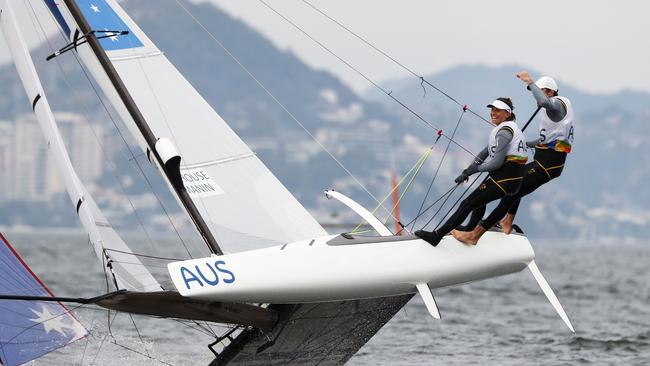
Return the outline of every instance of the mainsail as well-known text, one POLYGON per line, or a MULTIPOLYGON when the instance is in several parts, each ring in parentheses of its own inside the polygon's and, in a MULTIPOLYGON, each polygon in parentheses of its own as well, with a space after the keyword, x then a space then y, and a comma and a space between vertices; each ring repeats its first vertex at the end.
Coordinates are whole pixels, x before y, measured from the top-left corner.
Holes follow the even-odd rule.
MULTIPOLYGON (((117 3, 111 0, 80 0, 76 3, 93 30, 113 31, 100 41, 111 63, 155 136, 171 140, 178 150, 182 159, 181 174, 186 189, 223 250, 233 252, 269 246, 327 234, 324 229, 274 176, 178 71, 117 3)), ((81 58, 130 129, 144 151, 149 149, 124 105, 89 47, 85 44, 77 47, 81 58)), ((79 28, 67 7, 48 0, 52 9, 60 11, 61 29, 69 31, 70 40, 75 43, 75 31, 79 28)))

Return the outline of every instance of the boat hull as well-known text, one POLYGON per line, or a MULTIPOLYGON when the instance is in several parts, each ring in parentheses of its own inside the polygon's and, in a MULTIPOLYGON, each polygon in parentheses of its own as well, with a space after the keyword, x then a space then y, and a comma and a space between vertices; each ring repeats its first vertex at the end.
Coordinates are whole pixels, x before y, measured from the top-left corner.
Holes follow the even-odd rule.
POLYGON ((261 303, 299 303, 337 301, 402 295, 417 292, 416 285, 425 283, 431 288, 436 288, 476 281, 521 271, 534 259, 534 253, 526 237, 522 235, 505 235, 499 232, 487 232, 476 246, 462 244, 450 236, 446 236, 436 248, 414 236, 357 240, 336 236, 329 236, 296 242, 270 248, 170 263, 167 268, 180 295, 210 300, 261 303))

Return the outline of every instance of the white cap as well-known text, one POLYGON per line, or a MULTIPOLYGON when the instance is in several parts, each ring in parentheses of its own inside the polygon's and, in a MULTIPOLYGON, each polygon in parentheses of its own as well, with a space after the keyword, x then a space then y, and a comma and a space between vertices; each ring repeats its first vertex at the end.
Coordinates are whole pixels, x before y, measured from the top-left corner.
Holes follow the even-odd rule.
POLYGON ((501 110, 505 110, 509 112, 510 113, 512 113, 512 109, 504 102, 503 101, 496 99, 498 100, 495 100, 491 103, 486 106, 489 107, 493 107, 501 110))
POLYGON ((541 76, 535 83, 540 89, 544 89, 544 88, 552 90, 556 92, 558 92, 558 87, 554 79, 550 77, 546 76, 541 76))

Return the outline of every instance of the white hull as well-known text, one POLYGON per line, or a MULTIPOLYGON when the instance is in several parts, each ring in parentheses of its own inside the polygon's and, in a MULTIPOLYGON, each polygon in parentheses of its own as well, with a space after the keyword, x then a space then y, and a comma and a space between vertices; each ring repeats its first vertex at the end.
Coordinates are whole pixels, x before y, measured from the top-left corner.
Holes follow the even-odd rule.
POLYGON ((417 284, 427 284, 431 289, 475 281, 521 271, 534 259, 534 252, 526 237, 519 235, 505 235, 499 232, 487 232, 477 246, 464 245, 447 235, 436 248, 416 237, 405 237, 396 241, 338 245, 331 245, 333 239, 339 242, 348 240, 340 237, 329 236, 292 243, 286 245, 220 256, 170 263, 168 269, 178 291, 184 296, 220 301, 263 303, 297 303, 335 301, 400 295, 417 292, 417 284))

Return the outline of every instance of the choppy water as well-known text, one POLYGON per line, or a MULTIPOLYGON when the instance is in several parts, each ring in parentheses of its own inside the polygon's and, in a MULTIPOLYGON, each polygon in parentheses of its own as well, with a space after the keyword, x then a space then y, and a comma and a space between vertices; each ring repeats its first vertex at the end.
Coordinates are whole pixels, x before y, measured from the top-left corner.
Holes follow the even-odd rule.
MULTIPOLYGON (((365 346, 350 360, 349 365, 523 365, 572 365, 579 364, 608 365, 650 365, 650 242, 633 245, 612 245, 558 244, 536 245, 537 263, 563 304, 576 330, 576 334, 571 334, 546 300, 530 274, 525 272, 479 283, 434 291, 442 316, 441 322, 431 319, 421 301, 417 296, 365 346)), ((206 345, 213 339, 204 332, 175 321, 158 319, 120 314, 112 322, 109 333, 106 311, 81 309, 77 316, 92 332, 90 336, 37 361, 37 365, 65 364, 136 365, 162 364, 205 365, 212 359, 206 345)), ((5 234, 32 268, 58 296, 93 296, 101 293, 106 283, 82 235, 27 234, 5 234)))

